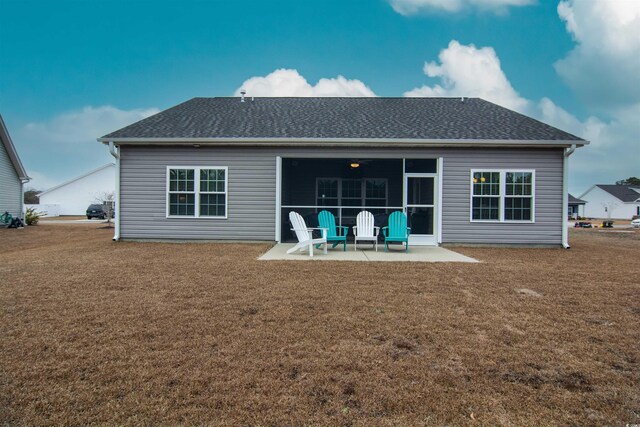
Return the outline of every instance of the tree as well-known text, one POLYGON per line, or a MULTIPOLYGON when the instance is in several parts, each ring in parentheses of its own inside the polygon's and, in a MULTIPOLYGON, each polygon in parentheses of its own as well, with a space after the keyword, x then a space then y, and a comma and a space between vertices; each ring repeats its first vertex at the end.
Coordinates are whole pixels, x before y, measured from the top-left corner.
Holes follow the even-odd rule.
POLYGON ((108 226, 112 228, 112 221, 111 221, 115 211, 115 192, 103 192, 98 194, 94 200, 97 204, 101 204, 105 213, 108 226))
POLYGON ((40 191, 31 189, 24 192, 24 203, 27 204, 39 204, 39 199, 37 195, 42 191, 40 191))
POLYGON ((618 181, 616 181, 616 184, 619 185, 627 185, 640 186, 640 178, 633 176, 635 177, 630 177, 626 179, 618 181))

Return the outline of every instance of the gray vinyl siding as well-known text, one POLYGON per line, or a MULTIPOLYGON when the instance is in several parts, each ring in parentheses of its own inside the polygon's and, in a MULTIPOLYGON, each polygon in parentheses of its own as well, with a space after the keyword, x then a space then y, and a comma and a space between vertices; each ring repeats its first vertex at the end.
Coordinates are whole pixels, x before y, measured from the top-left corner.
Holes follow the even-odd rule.
POLYGON ((0 215, 7 211, 13 216, 22 216, 21 210, 22 206, 22 184, 5 148, 4 144, 0 143, 0 215))
POLYGON ((120 237, 126 239, 217 239, 274 241, 275 237, 276 175, 276 156, 319 158, 432 158, 443 157, 442 234, 444 243, 533 244, 561 244, 562 228, 562 176, 563 158, 562 149, 522 149, 508 148, 474 149, 467 148, 391 149, 300 148, 212 147, 164 147, 122 146, 121 151, 121 178, 120 237), (470 222, 470 169, 535 169, 535 223, 492 223, 470 222), (228 219, 166 218, 166 166, 228 166, 228 219))

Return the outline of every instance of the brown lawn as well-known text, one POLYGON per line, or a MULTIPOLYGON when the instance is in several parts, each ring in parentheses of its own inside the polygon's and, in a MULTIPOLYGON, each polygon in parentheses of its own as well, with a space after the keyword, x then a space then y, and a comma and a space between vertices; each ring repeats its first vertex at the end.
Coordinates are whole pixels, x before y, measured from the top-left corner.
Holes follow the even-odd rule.
POLYGON ((605 233, 594 230, 571 230, 573 249, 531 249, 465 248, 455 249, 485 262, 478 264, 356 263, 256 261, 268 245, 216 244, 112 243, 110 231, 97 224, 72 226, 41 225, 21 230, 0 230, 3 257, 0 266, 0 425, 160 424, 267 425, 622 425, 640 422, 640 233, 605 233))

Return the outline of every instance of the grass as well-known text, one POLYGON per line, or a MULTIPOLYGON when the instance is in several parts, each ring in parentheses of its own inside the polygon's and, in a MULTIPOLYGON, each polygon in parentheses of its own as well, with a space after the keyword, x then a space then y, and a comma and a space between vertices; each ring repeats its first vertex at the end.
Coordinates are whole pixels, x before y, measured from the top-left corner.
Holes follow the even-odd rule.
POLYGON ((0 268, 0 425, 158 424, 279 425, 615 425, 640 422, 640 262, 640 232, 618 233, 589 230, 571 230, 572 249, 455 248, 485 262, 478 264, 377 263, 256 261, 267 245, 217 244, 111 243, 111 230, 96 228, 97 224, 69 226, 43 224, 21 230, 0 230, 4 253, 0 268))

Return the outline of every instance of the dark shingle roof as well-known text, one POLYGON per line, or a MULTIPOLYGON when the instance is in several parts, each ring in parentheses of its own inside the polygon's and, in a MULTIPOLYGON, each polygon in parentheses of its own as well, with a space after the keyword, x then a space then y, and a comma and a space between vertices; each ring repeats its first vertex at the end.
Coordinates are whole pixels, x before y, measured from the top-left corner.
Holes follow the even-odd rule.
POLYGON ((580 138, 523 115, 478 98, 437 98, 261 98, 240 102, 240 98, 195 98, 107 135, 102 139, 133 138, 137 139, 154 138, 329 138, 482 140, 544 140, 585 142, 580 138))
POLYGON ((586 204, 586 201, 585 201, 581 199, 577 198, 570 194, 568 194, 568 204, 586 204))
POLYGON ((598 187, 624 202, 633 202, 640 199, 640 194, 632 188, 638 188, 637 186, 621 185, 596 185, 598 187))

